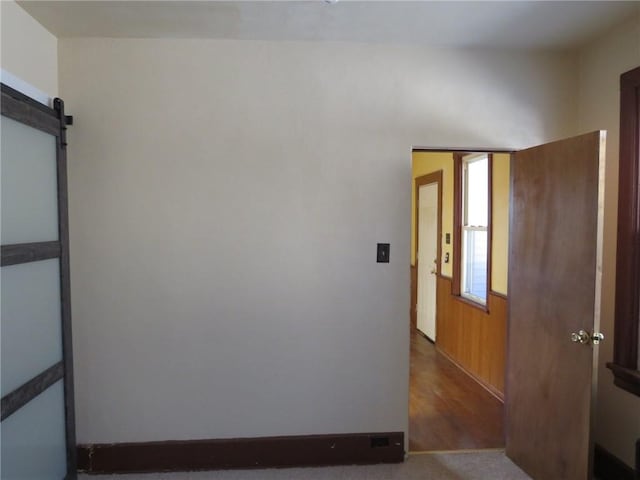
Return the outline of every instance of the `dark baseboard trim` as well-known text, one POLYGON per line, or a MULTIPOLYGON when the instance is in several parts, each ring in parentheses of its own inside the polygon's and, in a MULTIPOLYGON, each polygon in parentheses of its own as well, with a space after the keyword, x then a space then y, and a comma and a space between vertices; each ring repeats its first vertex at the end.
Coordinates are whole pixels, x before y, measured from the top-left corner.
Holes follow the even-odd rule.
POLYGON ((404 432, 384 432, 380 433, 346 434, 247 438, 107 444, 78 445, 78 471, 89 473, 119 473, 237 469, 301 467, 358 464, 399 463, 404 461, 404 432))
POLYGON ((636 480, 640 480, 640 437, 636 442, 635 458, 636 480))
POLYGON ((596 444, 594 450, 594 476, 599 480, 634 480, 637 478, 634 470, 617 457, 600 445, 596 444))
POLYGON ((499 401, 504 404, 504 394, 472 372, 443 350, 439 348, 437 343, 435 343, 437 351, 451 362, 474 381, 478 384, 499 401))
POLYGON ((435 341, 434 341, 431 339, 423 332, 416 327, 416 329, 415 329, 418 334, 418 335, 422 336, 422 337, 433 345, 435 345, 435 341))

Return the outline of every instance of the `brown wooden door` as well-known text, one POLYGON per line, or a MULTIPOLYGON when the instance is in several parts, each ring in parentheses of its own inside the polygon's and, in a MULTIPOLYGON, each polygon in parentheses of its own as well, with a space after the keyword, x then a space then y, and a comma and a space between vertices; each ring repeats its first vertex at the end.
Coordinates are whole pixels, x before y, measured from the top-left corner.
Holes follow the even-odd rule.
POLYGON ((512 160, 511 214, 510 227, 508 352, 505 406, 506 416, 506 454, 536 480, 584 480, 591 477, 591 422, 598 346, 571 342, 571 334, 582 329, 590 333, 598 330, 600 305, 602 212, 605 132, 594 132, 589 134, 532 148, 515 153, 512 160))

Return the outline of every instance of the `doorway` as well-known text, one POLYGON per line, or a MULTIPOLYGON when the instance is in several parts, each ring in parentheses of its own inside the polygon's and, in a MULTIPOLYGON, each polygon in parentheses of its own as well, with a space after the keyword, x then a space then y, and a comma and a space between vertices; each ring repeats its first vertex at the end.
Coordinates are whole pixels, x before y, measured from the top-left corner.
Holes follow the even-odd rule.
MULTIPOLYGON (((595 132, 536 146, 507 155, 507 196, 496 202, 496 171, 494 161, 500 154, 488 152, 488 221, 486 225, 470 223, 469 169, 478 152, 443 152, 453 156, 453 222, 443 228, 442 247, 448 249, 448 227, 454 233, 453 264, 438 275, 436 291, 436 323, 438 333, 435 350, 505 404, 506 455, 534 478, 561 478, 580 480, 591 478, 593 454, 592 427, 598 347, 604 336, 598 332, 601 296, 604 152, 606 132, 595 132), (465 262, 475 253, 463 240, 486 231, 488 253, 486 257, 486 297, 481 298, 481 289, 466 290, 465 276, 476 267, 465 262), (499 232, 495 207, 500 205, 508 212, 503 224, 509 242, 497 250, 494 235, 499 232), (507 256, 502 273, 509 276, 508 286, 510 298, 497 290, 501 279, 496 273, 496 252, 507 256), (507 300, 509 304, 509 331, 506 337, 507 300), (505 382, 510 393, 505 399, 505 382), (502 365, 498 370, 489 366, 502 365)), ((456 420, 474 412, 467 394, 457 398, 449 398, 444 403, 460 403, 461 415, 456 420)), ((411 381, 425 369, 411 353, 411 381)), ((409 402, 413 402, 422 394, 412 388, 409 402)), ((438 424, 433 421, 424 427, 434 431, 438 424)), ((409 443, 412 448, 412 421, 410 417, 409 443)), ((413 167, 416 176, 416 152, 414 148, 413 167)), ((471 433, 461 425, 462 435, 471 433)), ((447 175, 442 175, 446 193, 447 175)), ((443 397, 443 388, 435 393, 443 397)))
POLYGON ((461 180, 456 181, 459 166, 455 162, 471 153, 451 150, 413 150, 413 161, 412 298, 409 445, 409 451, 457 450, 504 447, 503 410, 507 299, 506 292, 509 162, 509 152, 479 152, 489 159, 485 185, 492 196, 486 199, 487 217, 492 220, 487 229, 489 248, 499 251, 492 256, 487 252, 486 272, 487 278, 484 304, 475 303, 456 292, 456 269, 460 269, 460 227, 455 208, 460 208, 461 180))

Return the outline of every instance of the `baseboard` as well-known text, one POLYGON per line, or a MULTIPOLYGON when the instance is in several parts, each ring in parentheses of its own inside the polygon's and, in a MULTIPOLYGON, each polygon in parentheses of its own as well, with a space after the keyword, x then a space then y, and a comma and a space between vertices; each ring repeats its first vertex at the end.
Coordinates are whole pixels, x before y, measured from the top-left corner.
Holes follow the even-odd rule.
POLYGON ((504 394, 475 374, 468 369, 455 359, 442 349, 438 347, 437 342, 436 345, 437 351, 458 367, 461 371, 465 373, 474 381, 499 401, 504 404, 504 394))
POLYGON ((634 470, 613 454, 601 446, 596 443, 594 450, 594 476, 599 480, 634 480, 637 478, 634 470))
POLYGON ((416 327, 416 332, 426 340, 435 346, 436 345, 435 341, 431 339, 423 332, 416 327))
POLYGON ((635 466, 636 472, 636 476, 637 480, 640 480, 640 437, 636 442, 635 460, 636 464, 635 466))
POLYGON ((121 473, 266 468, 321 466, 357 464, 399 463, 404 460, 404 432, 399 432, 379 433, 318 435, 177 441, 78 445, 78 471, 89 473, 121 473))

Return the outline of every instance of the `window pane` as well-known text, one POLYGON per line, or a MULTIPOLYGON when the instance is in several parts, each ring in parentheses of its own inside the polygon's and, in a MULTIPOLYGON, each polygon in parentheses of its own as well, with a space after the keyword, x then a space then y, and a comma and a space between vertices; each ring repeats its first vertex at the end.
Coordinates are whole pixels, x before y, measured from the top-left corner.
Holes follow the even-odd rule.
POLYGON ((56 137, 6 117, 2 115, 1 120, 1 241, 3 245, 10 244, 58 240, 56 137))
POLYGON ((1 470, 3 479, 22 480, 58 480, 64 478, 67 472, 66 463, 66 442, 63 382, 60 380, 7 418, 2 421, 0 438, 1 450, 1 470))
POLYGON ((487 279, 487 231, 477 230, 471 230, 463 229, 462 289, 462 293, 473 296, 486 301, 487 279))
POLYGON ((466 209, 466 225, 471 226, 488 226, 488 157, 484 155, 475 160, 467 163, 467 172, 466 185, 467 189, 466 196, 467 202, 466 209))
POLYGON ((3 396, 10 392, 62 359, 62 340, 60 294, 60 275, 58 258, 40 261, 1 267, 0 310, 2 320, 1 331, 1 392, 3 396))

